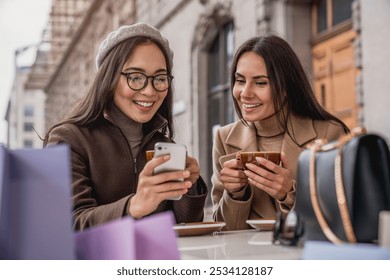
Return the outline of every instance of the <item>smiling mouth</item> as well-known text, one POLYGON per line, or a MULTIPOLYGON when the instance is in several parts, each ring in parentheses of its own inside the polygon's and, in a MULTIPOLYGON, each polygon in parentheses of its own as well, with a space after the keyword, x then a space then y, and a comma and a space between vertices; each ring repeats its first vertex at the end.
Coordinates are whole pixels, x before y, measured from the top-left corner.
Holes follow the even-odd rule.
POLYGON ((140 106, 145 108, 149 108, 153 106, 154 102, 145 102, 137 101, 133 101, 134 103, 140 106))
POLYGON ((247 109, 255 108, 260 106, 261 104, 260 103, 254 104, 244 104, 243 102, 242 106, 247 109))

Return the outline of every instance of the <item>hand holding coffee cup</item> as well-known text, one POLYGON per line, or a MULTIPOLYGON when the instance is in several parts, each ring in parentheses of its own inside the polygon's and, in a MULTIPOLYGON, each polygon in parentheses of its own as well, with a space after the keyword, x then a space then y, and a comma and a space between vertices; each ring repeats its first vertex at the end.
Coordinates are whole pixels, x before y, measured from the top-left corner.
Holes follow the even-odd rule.
POLYGON ((272 197, 278 200, 282 201, 286 199, 287 195, 293 188, 293 180, 290 171, 289 171, 286 157, 279 152, 273 151, 266 151, 260 152, 257 151, 253 152, 240 152, 236 154, 236 159, 241 161, 244 168, 244 173, 247 177, 249 182, 252 187, 256 187, 268 193, 272 197), (255 159, 257 158, 262 158, 272 162, 271 163, 261 159, 255 159), (247 166, 248 162, 255 166, 247 166))
POLYGON ((259 163, 256 159, 257 157, 261 157, 266 159, 276 164, 276 165, 280 165, 281 159, 281 154, 280 152, 272 151, 254 151, 252 152, 238 152, 236 155, 236 159, 241 161, 245 170, 249 170, 248 169, 246 165, 247 163, 251 163, 268 170, 272 172, 272 171, 267 168, 259 163))

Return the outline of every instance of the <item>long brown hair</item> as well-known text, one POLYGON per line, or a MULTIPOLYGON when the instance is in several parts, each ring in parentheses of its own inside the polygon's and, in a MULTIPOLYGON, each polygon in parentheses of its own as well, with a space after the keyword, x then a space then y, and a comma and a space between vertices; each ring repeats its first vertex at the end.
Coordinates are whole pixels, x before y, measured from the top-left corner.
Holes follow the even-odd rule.
MULTIPOLYGON (((298 57, 288 43, 280 37, 272 35, 261 37, 255 37, 248 40, 241 45, 234 56, 231 69, 231 88, 232 90, 236 80, 235 75, 239 58, 246 52, 254 52, 263 58, 267 71, 270 83, 275 111, 277 119, 280 125, 289 135, 293 134, 288 129, 287 123, 289 114, 293 113, 299 116, 310 118, 314 120, 328 120, 337 123, 343 128, 346 133, 349 132, 348 127, 339 119, 324 109, 320 104, 316 98, 310 83, 298 57), (286 106, 286 110, 282 109, 286 106)), ((244 124, 248 125, 244 119, 238 103, 234 97, 233 98, 236 114, 244 124)))
MULTIPOLYGON (((104 109, 113 101, 115 92, 121 74, 121 69, 137 46, 144 43, 153 42, 160 48, 165 58, 167 66, 167 73, 172 76, 172 66, 164 49, 159 43, 147 37, 141 36, 137 36, 121 42, 112 49, 107 55, 101 64, 95 77, 94 81, 86 95, 76 105, 65 119, 52 126, 45 135, 44 144, 47 142, 49 134, 54 128, 66 123, 74 124, 79 126, 92 127, 102 119, 104 109)), ((157 112, 168 121, 167 127, 163 128, 162 133, 172 140, 174 136, 173 117, 172 113, 173 101, 173 89, 169 86, 167 95, 157 112)), ((144 130, 148 128, 148 122, 144 126, 144 130)))

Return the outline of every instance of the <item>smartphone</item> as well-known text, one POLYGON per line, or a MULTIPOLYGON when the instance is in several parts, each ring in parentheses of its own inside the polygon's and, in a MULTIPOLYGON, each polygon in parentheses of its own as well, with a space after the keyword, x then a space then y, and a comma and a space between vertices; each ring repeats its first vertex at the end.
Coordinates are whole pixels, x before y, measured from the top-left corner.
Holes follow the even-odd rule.
MULTIPOLYGON (((154 174, 158 174, 160 173, 172 171, 185 170, 187 150, 186 152, 186 146, 181 144, 161 142, 155 143, 154 152, 154 157, 157 157, 168 154, 170 155, 170 159, 166 162, 158 166, 154 170, 154 174)), ((169 198, 167 199, 174 200, 180 200, 182 196, 169 198)), ((178 181, 183 181, 183 179, 178 179, 178 181)))

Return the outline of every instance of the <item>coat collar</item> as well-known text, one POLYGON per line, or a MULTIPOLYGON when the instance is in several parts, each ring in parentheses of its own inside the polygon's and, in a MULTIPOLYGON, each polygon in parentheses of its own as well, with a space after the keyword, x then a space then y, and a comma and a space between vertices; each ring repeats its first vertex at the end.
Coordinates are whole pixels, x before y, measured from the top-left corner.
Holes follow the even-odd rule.
MULTIPOLYGON (((162 129, 168 125, 168 121, 158 113, 157 112, 149 122, 150 126, 149 133, 153 133, 157 131, 161 131, 162 129)), ((108 121, 114 125, 114 128, 119 128, 120 130, 120 126, 116 123, 112 117, 112 113, 110 107, 114 105, 108 105, 108 107, 104 108, 103 113, 103 117, 108 121)))
MULTIPOLYGON (((295 140, 295 141, 285 132, 282 145, 282 151, 284 150, 283 147, 288 144, 290 146, 302 147, 303 146, 317 137, 317 133, 315 132, 313 124, 313 120, 307 118, 303 118, 292 114, 288 126, 290 132, 295 140)), ((257 150, 257 146, 256 131, 254 123, 249 123, 249 126, 245 126, 241 121, 237 121, 233 126, 228 135, 226 139, 226 144, 228 145, 244 151, 250 151, 257 150)))

